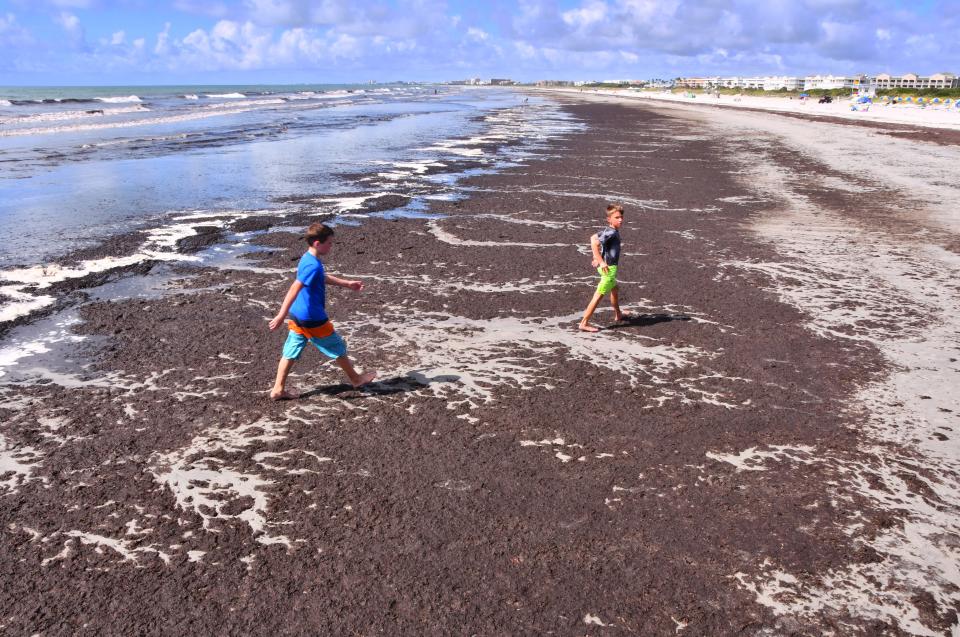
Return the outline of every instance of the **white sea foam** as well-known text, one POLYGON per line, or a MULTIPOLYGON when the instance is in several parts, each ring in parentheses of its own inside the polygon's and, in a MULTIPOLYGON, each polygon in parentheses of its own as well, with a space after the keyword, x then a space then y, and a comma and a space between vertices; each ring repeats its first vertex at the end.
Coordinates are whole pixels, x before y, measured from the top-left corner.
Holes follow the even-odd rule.
POLYGON ((25 445, 13 446, 0 432, 0 476, 11 474, 7 479, 0 479, 0 487, 10 491, 14 490, 29 478, 34 468, 39 464, 42 457, 40 453, 32 447, 25 445))
POLYGON ((12 103, 9 101, 4 99, 0 99, 0 107, 3 107, 12 106, 12 103))
MULTIPOLYGON (((196 261, 200 257, 176 252, 175 247, 179 240, 196 234, 196 226, 200 224, 191 221, 202 221, 202 225, 224 226, 228 222, 224 219, 205 219, 203 214, 193 213, 182 217, 192 222, 173 223, 151 231, 139 251, 130 255, 119 257, 111 256, 84 261, 75 266, 67 267, 56 264, 43 264, 0 271, 0 293, 11 299, 0 310, 0 322, 12 321, 55 303, 55 297, 36 293, 63 281, 132 266, 148 261, 196 261)), ((248 213, 205 213, 221 216, 227 219, 243 216, 248 213)))
MULTIPOLYGON (((24 125, 48 122, 79 120, 94 118, 103 118, 108 116, 135 113, 146 113, 151 111, 145 107, 139 105, 127 107, 119 107, 107 109, 94 109, 61 111, 18 116, 7 121, 6 125, 24 125)), ((5 132, 17 132, 15 128, 5 132)))
MULTIPOLYGON (((72 333, 71 327, 80 321, 76 318, 60 321, 52 329, 48 330, 38 337, 26 341, 16 340, 5 342, 0 349, 0 377, 8 374, 6 370, 12 367, 19 361, 34 355, 49 352, 51 345, 63 342, 77 343, 82 341, 85 337, 72 333)), ((43 307, 43 301, 37 303, 37 307, 43 307)))
POLYGON ((790 461, 805 464, 810 464, 815 461, 812 456, 814 450, 813 447, 802 445, 795 446, 785 445, 771 445, 768 450, 761 450, 756 447, 752 447, 735 454, 728 453, 710 452, 705 453, 708 458, 733 465, 737 471, 763 471, 767 469, 766 462, 770 460, 790 461))
POLYGON ((204 528, 209 528, 212 520, 234 517, 247 523, 256 535, 265 532, 268 501, 267 490, 274 482, 257 475, 241 472, 225 465, 224 461, 210 455, 216 452, 238 452, 257 442, 268 442, 282 439, 285 428, 282 423, 263 419, 234 429, 217 428, 195 437, 187 447, 159 456, 155 459, 153 473, 158 482, 171 490, 179 508, 193 512, 202 518, 204 528), (253 506, 235 515, 227 515, 221 511, 230 501, 242 497, 250 497, 253 506))
MULTIPOLYGON (((119 121, 113 121, 55 126, 0 130, 0 137, 40 135, 133 127, 146 125, 167 124, 241 113, 253 110, 245 105, 233 105, 237 108, 216 108, 213 104, 204 109, 197 109, 187 113, 172 115, 136 118, 119 121)), ((136 109, 148 114, 150 111, 141 105, 136 109)), ((120 109, 110 109, 114 112, 120 109)))
POLYGON ((484 155, 483 149, 477 148, 461 148, 454 146, 448 146, 437 144, 437 145, 426 147, 420 150, 431 151, 464 156, 469 157, 478 157, 484 155))
MULTIPOLYGON (((675 347, 651 338, 625 335, 621 338, 594 338, 572 328, 581 315, 524 318, 504 316, 495 321, 479 320, 445 314, 420 313, 404 317, 404 331, 380 330, 388 342, 376 345, 384 351, 409 352, 402 364, 407 369, 413 366, 424 379, 435 380, 424 390, 447 399, 450 407, 465 406, 472 408, 496 400, 498 388, 506 386, 523 389, 551 386, 552 375, 544 365, 544 359, 576 360, 606 369, 623 377, 627 385, 649 387, 654 399, 692 401, 689 397, 702 393, 701 378, 666 378, 675 370, 692 366, 694 362, 708 360, 713 354, 690 346, 675 347)), ((357 325, 370 324, 382 328, 382 319, 354 320, 357 325)), ((632 305, 623 309, 636 310, 638 306, 632 305)))
MULTIPOLYGON (((106 548, 118 554, 125 560, 137 562, 140 555, 147 553, 155 554, 165 563, 170 563, 170 555, 152 546, 137 546, 140 540, 122 540, 92 533, 74 530, 65 533, 68 537, 78 539, 81 544, 94 546, 97 553, 105 554, 106 548)), ((70 555, 69 539, 60 554, 43 560, 44 565, 70 555)), ((147 566, 142 564, 139 566, 147 566)))
POLYGON ((260 106, 281 105, 286 104, 285 100, 278 98, 265 98, 261 99, 248 99, 241 103, 232 102, 214 103, 204 104, 200 106, 201 112, 208 112, 222 111, 232 113, 246 112, 256 107, 260 106))
POLYGON ((458 238, 453 234, 443 229, 440 224, 440 220, 433 220, 428 223, 428 229, 431 234, 440 241, 452 245, 478 247, 500 247, 504 246, 515 247, 541 248, 550 247, 566 247, 572 245, 568 243, 548 243, 526 242, 496 241, 482 241, 463 239, 458 238))
POLYGON ((209 94, 203 95, 208 98, 217 99, 244 99, 248 96, 240 93, 235 92, 233 93, 209 94))
POLYGON ((344 212, 361 209, 366 201, 395 193, 382 191, 353 197, 336 197, 319 199, 324 203, 331 203, 335 204, 335 209, 339 212, 344 212))
POLYGON ((128 96, 124 96, 102 97, 94 98, 98 101, 106 103, 139 103, 143 101, 139 96, 133 95, 128 96))
POLYGON ((183 96, 183 99, 192 100, 198 100, 199 96, 195 94, 187 94, 183 96))

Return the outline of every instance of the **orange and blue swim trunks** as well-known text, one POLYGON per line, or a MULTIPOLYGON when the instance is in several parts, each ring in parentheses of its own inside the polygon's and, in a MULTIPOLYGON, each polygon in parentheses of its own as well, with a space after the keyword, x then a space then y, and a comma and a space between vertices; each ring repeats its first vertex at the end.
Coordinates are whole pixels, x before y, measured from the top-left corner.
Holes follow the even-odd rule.
POLYGON ((347 346, 343 338, 337 334, 331 321, 327 321, 318 327, 303 327, 292 320, 288 322, 289 332, 283 347, 283 358, 294 360, 299 358, 304 348, 308 342, 315 346, 322 354, 332 359, 347 355, 347 346))

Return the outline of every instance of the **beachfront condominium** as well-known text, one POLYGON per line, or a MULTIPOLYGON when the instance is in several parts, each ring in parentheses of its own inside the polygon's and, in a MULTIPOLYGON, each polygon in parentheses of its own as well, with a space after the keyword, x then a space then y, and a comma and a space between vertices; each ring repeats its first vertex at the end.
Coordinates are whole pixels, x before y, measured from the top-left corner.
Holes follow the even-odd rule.
POLYGON ((763 76, 703 77, 677 78, 674 85, 685 88, 720 88, 775 91, 779 90, 796 91, 814 88, 828 89, 837 88, 854 88, 867 81, 866 76, 835 76, 831 75, 819 76, 804 77, 786 76, 763 76))
POLYGON ((951 73, 938 73, 925 78, 912 73, 901 76, 892 76, 888 74, 879 74, 874 78, 877 89, 894 89, 898 88, 917 89, 941 89, 960 88, 960 78, 951 73))
POLYGON ((723 77, 687 77, 677 78, 674 82, 675 86, 683 88, 723 88, 772 91, 781 90, 793 91, 847 89, 851 90, 904 88, 909 89, 939 89, 960 88, 960 78, 951 73, 940 73, 925 77, 910 73, 901 76, 892 76, 888 74, 880 74, 873 77, 862 74, 852 75, 812 75, 804 77, 783 76, 723 77))

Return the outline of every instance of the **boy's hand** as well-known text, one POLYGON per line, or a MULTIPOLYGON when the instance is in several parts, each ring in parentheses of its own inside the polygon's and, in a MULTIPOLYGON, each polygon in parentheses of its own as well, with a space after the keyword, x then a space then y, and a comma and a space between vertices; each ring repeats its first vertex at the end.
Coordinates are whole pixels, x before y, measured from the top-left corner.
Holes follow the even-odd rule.
POLYGON ((278 314, 270 321, 269 325, 269 329, 272 331, 276 330, 282 323, 286 316, 278 314))
POLYGON ((349 281, 346 287, 354 291, 359 292, 363 290, 364 286, 363 282, 359 281, 349 281))
POLYGON ((609 272, 609 267, 605 262, 601 262, 600 267, 605 275, 609 272))

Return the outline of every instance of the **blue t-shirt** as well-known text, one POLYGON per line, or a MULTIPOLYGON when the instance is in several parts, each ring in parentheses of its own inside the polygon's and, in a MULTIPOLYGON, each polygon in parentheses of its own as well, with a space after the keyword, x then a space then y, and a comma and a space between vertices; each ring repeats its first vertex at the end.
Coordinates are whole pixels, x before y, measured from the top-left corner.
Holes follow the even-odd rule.
POLYGON ((621 241, 619 231, 609 226, 597 233, 601 254, 605 263, 609 266, 613 266, 618 265, 621 248, 621 241))
POLYGON ((290 309, 289 313, 301 323, 312 322, 322 323, 328 320, 325 308, 325 274, 322 262, 310 252, 306 252, 298 263, 297 278, 303 285, 290 309))

